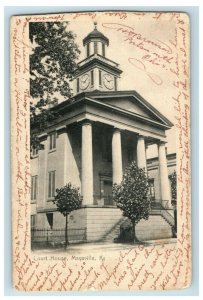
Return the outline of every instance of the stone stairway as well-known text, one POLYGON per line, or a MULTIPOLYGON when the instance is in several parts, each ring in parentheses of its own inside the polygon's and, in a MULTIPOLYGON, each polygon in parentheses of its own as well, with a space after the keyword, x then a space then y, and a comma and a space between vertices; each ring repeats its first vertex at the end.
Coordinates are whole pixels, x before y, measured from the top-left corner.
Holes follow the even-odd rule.
POLYGON ((168 212, 165 210, 152 210, 150 214, 151 215, 155 215, 162 216, 162 217, 171 227, 174 226, 174 219, 172 215, 168 212))
MULTIPOLYGON (((136 226, 136 232, 137 238, 141 241, 172 238, 173 236, 172 229, 173 223, 174 225, 173 217, 169 218, 169 216, 165 217, 163 213, 158 210, 155 210, 151 212, 151 213, 148 220, 141 220, 136 226)), ((123 217, 102 237, 101 241, 105 243, 109 243, 114 242, 114 239, 119 237, 120 231, 120 226, 124 224, 125 222, 129 221, 127 218, 123 217)))
POLYGON ((127 218, 125 217, 121 217, 119 221, 102 237, 101 241, 105 243, 109 243, 114 242, 114 239, 119 237, 120 231, 120 227, 125 221, 126 223, 127 218))

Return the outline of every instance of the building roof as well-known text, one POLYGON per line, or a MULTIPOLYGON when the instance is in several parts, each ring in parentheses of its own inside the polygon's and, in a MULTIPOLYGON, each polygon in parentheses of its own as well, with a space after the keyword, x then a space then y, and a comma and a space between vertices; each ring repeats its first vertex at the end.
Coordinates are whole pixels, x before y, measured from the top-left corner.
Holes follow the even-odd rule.
POLYGON ((135 91, 104 92, 98 91, 92 92, 84 92, 77 95, 71 99, 63 102, 50 109, 55 110, 60 114, 56 121, 51 122, 45 132, 41 136, 47 132, 51 132, 55 127, 58 130, 67 126, 76 124, 86 119, 96 122, 104 123, 111 126, 120 128, 122 130, 128 130, 132 132, 146 136, 149 143, 153 143, 159 140, 166 142, 166 138, 165 131, 174 125, 145 100, 142 100, 135 91), (131 110, 125 108, 125 103, 131 103, 131 110), (121 101, 123 105, 120 105, 121 101))
POLYGON ((109 40, 106 36, 96 29, 98 28, 96 27, 97 23, 96 22, 94 24, 95 26, 94 30, 87 35, 83 40, 83 45, 86 45, 90 40, 95 39, 99 39, 103 41, 108 45, 109 45, 109 40))
MULTIPOLYGON (((127 90, 125 91, 97 91, 87 92, 81 93, 74 97, 76 101, 83 98, 90 98, 101 101, 105 104, 105 99, 109 99, 108 98, 112 99, 114 98, 115 100, 121 98, 130 99, 135 105, 139 104, 145 111, 149 112, 152 119, 156 118, 160 122, 168 128, 168 129, 172 127, 174 124, 162 114, 153 106, 138 93, 134 90, 127 90)), ((126 111, 125 109, 121 108, 121 110, 126 111)))

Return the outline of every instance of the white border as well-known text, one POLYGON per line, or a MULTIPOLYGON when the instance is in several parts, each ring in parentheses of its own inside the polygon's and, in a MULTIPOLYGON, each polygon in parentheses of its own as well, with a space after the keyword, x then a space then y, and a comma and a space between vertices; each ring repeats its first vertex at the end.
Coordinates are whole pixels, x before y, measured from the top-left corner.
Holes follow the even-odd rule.
MULTIPOLYGON (((183 6, 199 6, 200 10, 200 49, 199 53, 203 53, 202 40, 203 16, 202 9, 202 0, 164 0, 155 1, 151 0, 131 0, 107 0, 99 1, 88 0, 84 1, 80 0, 75 1, 59 0, 55 1, 47 0, 38 0, 20 1, 16 4, 17 0, 1 0, 0 5, 0 25, 1 41, 2 42, 4 35, 4 6, 15 6, 17 9, 21 6, 36 6, 36 12, 39 12, 41 6, 56 6, 54 7, 63 6, 67 6, 67 9, 73 7, 87 6, 91 11, 91 7, 95 8, 95 5, 102 7, 121 8, 125 9, 133 5, 132 9, 136 9, 136 6, 142 6, 146 10, 148 10, 148 6, 153 6, 158 8, 160 6, 175 6, 180 9, 183 6), (68 7, 67 4, 71 4, 68 7)), ((0 293, 1 299, 4 299, 3 292, 4 277, 3 268, 4 261, 3 248, 3 239, 4 219, 3 200, 6 195, 3 198, 4 178, 3 168, 1 166, 0 182, 0 191, 1 195, 0 208, 0 227, 2 232, 0 235, 1 240, 0 261, 1 270, 0 275, 0 293)), ((4 71, 2 67, 2 74, 0 84, 1 101, 0 118, 0 128, 4 129, 4 104, 3 97, 4 77, 4 71)), ((200 294, 198 298, 202 295, 202 284, 203 280, 202 275, 202 259, 200 256, 200 294)), ((4 66, 4 49, 2 43, 1 43, 0 50, 0 65, 4 66)), ((200 216, 200 232, 203 224, 201 213, 203 209, 202 201, 200 200, 199 206, 200 216)), ((3 147, 0 147, 1 165, 3 167, 4 157, 4 152, 3 147)), ((202 58, 200 54, 200 76, 201 80, 200 85, 202 87, 202 58)), ((203 118, 200 117, 199 131, 201 134, 203 127, 203 118)), ((200 96, 199 99, 201 99, 200 104, 200 111, 202 113, 202 90, 200 86, 200 96)), ((199 149, 201 154, 203 152, 202 139, 200 139, 199 149)), ((202 234, 200 234, 200 254, 202 249, 202 234)), ((203 165, 201 156, 200 161, 200 165, 199 169, 202 170, 203 165)), ((201 190, 199 199, 203 199, 203 194, 201 190)), ((202 181, 202 177, 200 173, 199 177, 200 185, 202 181)), ((93 295, 94 299, 99 299, 100 296, 93 295)), ((75 299, 75 296, 67 296, 71 299, 75 299)), ((53 296, 54 299, 58 299, 59 296, 53 296)), ((17 296, 12 296, 13 300, 17 298, 17 296)), ((190 296, 189 299, 194 299, 194 296, 190 296)), ((88 298, 84 296, 78 296, 82 298, 88 298)), ((5 132, 5 134, 10 134, 9 132, 5 132)), ((193 225, 197 226, 194 221, 193 225)), ((10 199, 6 199, 6 201, 10 201, 10 199)), ((43 296, 39 296, 40 300, 43 296)), ((107 299, 111 297, 112 296, 108 296, 107 299)), ((158 296, 152 298, 156 299, 158 296)), ((198 73, 197 75, 197 81, 198 79, 198 73)), ((116 298, 120 298, 117 295, 116 298)), ((28 297, 25 293, 26 298, 28 297)), ((198 195, 197 191, 196 195, 198 195)), ((136 296, 135 292, 134 296, 136 296)), ((4 141, 4 134, 3 139, 4 141)))

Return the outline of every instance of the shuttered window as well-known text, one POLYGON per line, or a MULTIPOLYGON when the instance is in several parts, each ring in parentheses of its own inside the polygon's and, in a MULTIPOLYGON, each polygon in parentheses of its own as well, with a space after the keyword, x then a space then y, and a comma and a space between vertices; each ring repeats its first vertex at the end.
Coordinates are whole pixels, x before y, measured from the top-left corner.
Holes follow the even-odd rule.
POLYGON ((38 176, 32 176, 31 179, 31 200, 33 201, 37 199, 37 195, 38 183, 38 176))
POLYGON ((53 198, 55 195, 55 171, 52 171, 48 173, 48 198, 53 198))
POLYGON ((30 218, 31 225, 31 229, 34 229, 36 226, 36 215, 31 215, 31 220, 30 218))
POLYGON ((50 145, 49 149, 52 150, 56 148, 56 132, 54 132, 50 134, 50 145))

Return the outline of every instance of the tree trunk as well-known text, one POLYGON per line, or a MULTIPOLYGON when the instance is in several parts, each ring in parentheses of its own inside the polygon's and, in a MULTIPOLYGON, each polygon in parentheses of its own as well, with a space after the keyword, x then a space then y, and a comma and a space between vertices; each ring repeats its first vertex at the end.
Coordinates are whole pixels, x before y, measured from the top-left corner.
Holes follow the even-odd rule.
POLYGON ((139 241, 136 236, 135 227, 135 220, 130 221, 132 222, 132 226, 133 238, 133 242, 134 244, 138 242, 139 242, 139 241))
POLYGON ((65 223, 66 221, 65 226, 65 249, 66 249, 69 243, 68 240, 68 214, 66 214, 65 218, 66 216, 66 220, 65 223))

